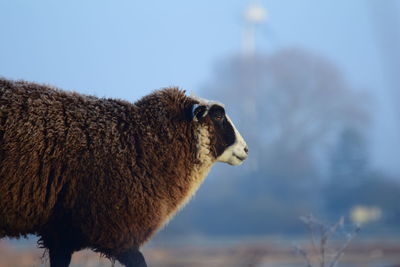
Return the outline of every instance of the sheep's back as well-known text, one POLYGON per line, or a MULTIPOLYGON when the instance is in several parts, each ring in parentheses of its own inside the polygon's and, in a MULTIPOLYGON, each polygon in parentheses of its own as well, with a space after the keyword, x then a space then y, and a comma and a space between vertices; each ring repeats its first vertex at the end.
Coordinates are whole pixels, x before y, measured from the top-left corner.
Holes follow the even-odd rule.
POLYGON ((130 107, 127 103, 90 97, 72 93, 68 93, 44 86, 31 83, 0 80, 0 229, 8 235, 13 236, 40 231, 54 220, 68 219, 57 217, 57 209, 62 210, 64 214, 68 214, 68 208, 73 208, 77 197, 81 194, 80 190, 86 190, 90 194, 90 189, 84 184, 97 183, 102 183, 101 179, 96 180, 99 176, 99 170, 112 163, 115 150, 130 149, 128 140, 123 139, 119 131, 128 130, 129 126, 127 122, 130 107))

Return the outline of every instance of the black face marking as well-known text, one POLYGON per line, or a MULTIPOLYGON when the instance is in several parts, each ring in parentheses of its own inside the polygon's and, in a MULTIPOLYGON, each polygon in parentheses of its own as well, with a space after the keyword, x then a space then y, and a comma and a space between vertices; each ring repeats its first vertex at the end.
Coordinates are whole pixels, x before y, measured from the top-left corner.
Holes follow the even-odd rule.
POLYGON ((201 120, 201 119, 204 115, 207 110, 207 107, 203 105, 195 105, 194 107, 193 105, 193 109, 192 113, 193 119, 196 118, 197 120, 201 120))
POLYGON ((219 105, 214 105, 210 107, 208 114, 211 120, 214 125, 215 133, 214 131, 215 137, 215 149, 216 157, 220 156, 228 147, 235 143, 236 139, 235 132, 233 127, 226 117, 224 108, 219 105))

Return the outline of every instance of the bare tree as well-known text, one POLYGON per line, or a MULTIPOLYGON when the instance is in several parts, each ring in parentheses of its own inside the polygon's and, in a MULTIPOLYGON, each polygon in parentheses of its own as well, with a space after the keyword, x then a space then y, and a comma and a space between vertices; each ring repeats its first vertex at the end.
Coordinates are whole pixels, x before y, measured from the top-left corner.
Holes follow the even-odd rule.
MULTIPOLYGON (((215 78, 206 88, 205 92, 214 98, 222 98, 237 109, 229 111, 239 120, 245 134, 264 153, 270 151, 273 156, 280 155, 302 155, 300 161, 307 165, 307 160, 314 160, 315 153, 319 153, 322 146, 332 141, 342 128, 350 125, 354 127, 364 127, 368 121, 368 113, 365 108, 368 104, 369 100, 366 95, 361 95, 350 88, 338 69, 326 59, 303 50, 295 49, 288 49, 269 56, 263 55, 258 55, 251 57, 236 56, 229 59, 218 66, 215 71, 215 78)), ((260 159, 265 159, 265 157, 252 157, 260 159)))
POLYGON ((343 227, 344 223, 344 219, 342 216, 335 224, 331 225, 324 223, 318 220, 312 215, 308 215, 300 218, 304 224, 306 224, 309 229, 311 237, 311 248, 307 251, 302 248, 298 246, 296 248, 297 252, 303 256, 306 262, 307 267, 312 267, 316 266, 321 267, 335 267, 338 263, 340 259, 343 255, 345 250, 356 235, 360 231, 360 227, 355 227, 355 229, 348 233, 346 235, 345 241, 340 246, 333 250, 329 246, 329 242, 333 235, 337 233, 338 229, 343 227))

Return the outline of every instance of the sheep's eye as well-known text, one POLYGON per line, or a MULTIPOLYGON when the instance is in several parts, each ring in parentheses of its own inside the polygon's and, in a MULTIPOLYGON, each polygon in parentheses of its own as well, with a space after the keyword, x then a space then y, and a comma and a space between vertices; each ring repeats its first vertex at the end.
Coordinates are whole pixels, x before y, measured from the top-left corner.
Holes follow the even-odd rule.
POLYGON ((216 121, 217 119, 218 121, 223 119, 223 116, 221 115, 216 115, 215 117, 216 121))

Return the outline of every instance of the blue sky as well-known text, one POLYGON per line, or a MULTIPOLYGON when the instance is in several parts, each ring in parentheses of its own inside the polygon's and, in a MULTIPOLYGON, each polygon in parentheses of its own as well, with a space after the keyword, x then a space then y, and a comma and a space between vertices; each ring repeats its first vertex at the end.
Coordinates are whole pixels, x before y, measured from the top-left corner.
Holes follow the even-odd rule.
MULTIPOLYGON (((209 79, 217 61, 240 51, 243 28, 242 14, 249 1, 240 0, 194 1, 163 0, 141 1, 102 1, 0 0, 0 75, 11 79, 22 79, 46 83, 70 90, 102 96, 123 98, 132 101, 157 88, 176 85, 191 91, 201 92, 201 88, 209 79)), ((394 122, 392 95, 385 75, 374 22, 371 15, 377 7, 378 0, 334 0, 329 1, 311 0, 265 0, 260 2, 268 11, 268 20, 257 31, 257 49, 268 54, 285 47, 301 47, 323 55, 338 65, 352 87, 371 92, 376 100, 376 121, 373 139, 376 163, 392 171, 399 170, 397 161, 400 145, 398 139, 399 132, 394 122)), ((400 14, 399 4, 393 12, 400 14)))

